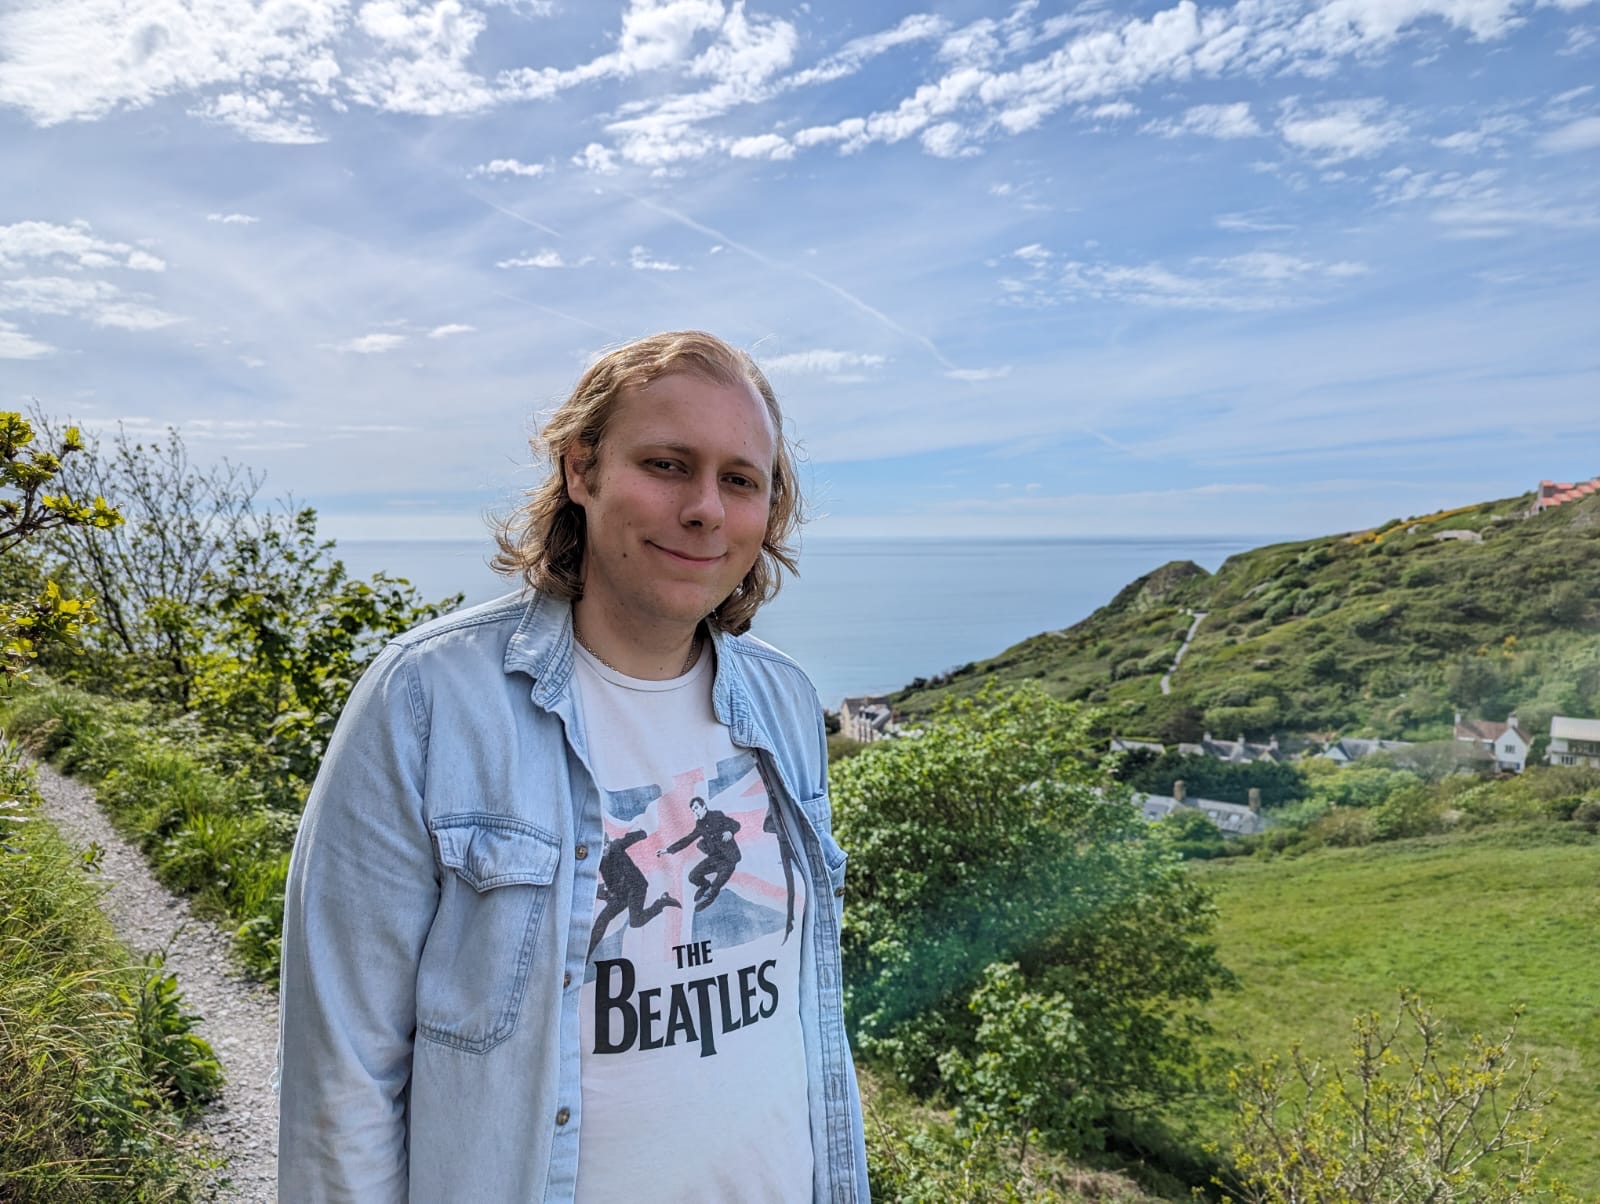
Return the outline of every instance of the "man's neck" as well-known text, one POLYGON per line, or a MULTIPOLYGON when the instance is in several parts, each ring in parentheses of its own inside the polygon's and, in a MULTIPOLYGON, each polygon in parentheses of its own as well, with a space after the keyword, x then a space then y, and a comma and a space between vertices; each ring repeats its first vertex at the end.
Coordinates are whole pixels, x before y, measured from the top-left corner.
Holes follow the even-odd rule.
POLYGON ((683 625, 641 624, 618 618, 581 598, 572 608, 575 639, 594 657, 609 668, 626 676, 646 680, 666 680, 680 676, 693 665, 693 653, 699 643, 699 624, 683 625))

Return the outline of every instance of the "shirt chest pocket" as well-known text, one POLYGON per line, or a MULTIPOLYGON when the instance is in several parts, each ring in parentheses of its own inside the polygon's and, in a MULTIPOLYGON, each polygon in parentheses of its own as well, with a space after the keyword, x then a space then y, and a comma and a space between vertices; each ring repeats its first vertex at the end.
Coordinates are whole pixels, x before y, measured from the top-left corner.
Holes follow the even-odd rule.
POLYGON ((530 965, 560 860, 561 839, 529 823, 505 816, 474 813, 441 817, 430 822, 441 878, 439 906, 422 952, 416 981, 418 1035, 470 1052, 483 1053, 507 1038, 515 1027, 528 983, 530 965))

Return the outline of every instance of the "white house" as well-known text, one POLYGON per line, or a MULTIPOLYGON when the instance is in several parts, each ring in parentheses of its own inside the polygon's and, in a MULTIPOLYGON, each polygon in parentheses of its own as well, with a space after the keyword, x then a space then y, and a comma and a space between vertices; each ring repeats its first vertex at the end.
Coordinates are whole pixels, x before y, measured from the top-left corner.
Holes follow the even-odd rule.
POLYGON ((1265 829, 1266 823, 1260 813, 1259 791, 1252 788, 1250 795, 1253 805, 1247 806, 1216 800, 1186 797, 1184 782, 1174 782, 1174 796, 1164 796, 1135 792, 1134 801, 1147 821, 1156 822, 1179 807, 1191 807, 1199 810, 1213 821, 1225 837, 1259 833, 1265 829))
POLYGON ((863 742, 871 742, 886 738, 893 730, 894 715, 887 698, 883 696, 862 696, 843 699, 840 708, 841 732, 848 738, 863 742))
POLYGON ((1513 713, 1505 723, 1474 720, 1463 721, 1458 711, 1455 717, 1454 733, 1456 741, 1467 743, 1493 761, 1497 771, 1521 773, 1525 767, 1532 740, 1520 730, 1517 718, 1513 713))
POLYGON ((1556 716, 1551 719, 1550 743, 1546 758, 1549 765, 1578 765, 1600 768, 1600 720, 1556 716))

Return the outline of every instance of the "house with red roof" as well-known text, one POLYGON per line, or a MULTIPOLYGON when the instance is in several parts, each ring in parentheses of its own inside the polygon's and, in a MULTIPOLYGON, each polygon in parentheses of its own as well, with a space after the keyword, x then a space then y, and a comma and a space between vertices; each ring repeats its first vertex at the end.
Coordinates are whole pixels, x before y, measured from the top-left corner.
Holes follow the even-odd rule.
POLYGON ((1540 513, 1550 508, 1600 492, 1600 476, 1591 480, 1577 483, 1570 483, 1541 480, 1533 506, 1533 513, 1540 513))
POLYGON ((1471 744, 1477 754, 1486 760, 1492 760, 1497 771, 1521 773, 1525 768, 1532 739, 1519 728, 1517 716, 1513 714, 1503 723, 1480 720, 1464 720, 1458 711, 1455 716, 1454 735, 1456 741, 1471 744))

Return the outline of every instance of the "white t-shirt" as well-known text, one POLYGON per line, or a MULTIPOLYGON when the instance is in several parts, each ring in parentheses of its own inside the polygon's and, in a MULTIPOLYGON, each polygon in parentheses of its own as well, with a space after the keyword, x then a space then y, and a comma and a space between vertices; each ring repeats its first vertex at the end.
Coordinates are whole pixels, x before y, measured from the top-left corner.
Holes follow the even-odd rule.
POLYGON ((600 785, 606 838, 582 999, 582 1102, 576 1194, 579 1204, 733 1201, 793 1204, 811 1200, 813 1168, 804 1046, 797 1002, 805 883, 787 824, 771 801, 753 752, 736 747, 712 710, 713 653, 707 648, 687 675, 661 682, 617 674, 578 646, 576 679, 592 767, 600 785))

